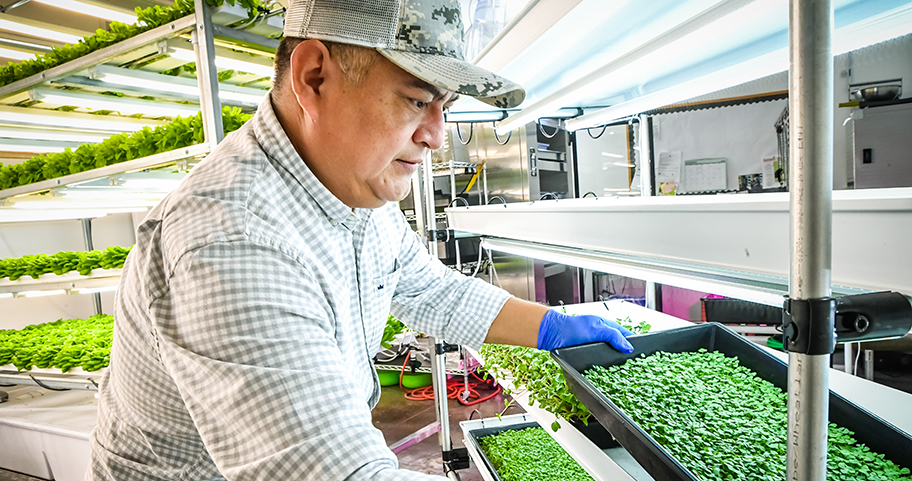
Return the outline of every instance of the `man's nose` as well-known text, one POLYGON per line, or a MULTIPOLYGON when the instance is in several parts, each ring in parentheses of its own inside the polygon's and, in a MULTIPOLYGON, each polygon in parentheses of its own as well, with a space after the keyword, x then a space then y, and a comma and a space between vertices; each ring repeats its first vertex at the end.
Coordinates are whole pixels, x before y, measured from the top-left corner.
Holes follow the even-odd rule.
POLYGON ((445 138, 445 128, 443 110, 438 108, 429 108, 425 117, 414 133, 413 140, 419 144, 423 144, 432 150, 437 150, 443 146, 445 138))

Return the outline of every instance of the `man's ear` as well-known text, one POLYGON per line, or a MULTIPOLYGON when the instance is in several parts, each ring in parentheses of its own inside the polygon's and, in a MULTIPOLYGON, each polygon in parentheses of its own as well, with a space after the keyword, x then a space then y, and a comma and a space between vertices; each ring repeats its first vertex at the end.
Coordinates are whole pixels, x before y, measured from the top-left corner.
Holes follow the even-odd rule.
POLYGON ((327 78, 332 75, 333 66, 329 56, 329 51, 320 40, 310 39, 297 44, 290 57, 290 67, 289 78, 293 93, 298 103, 311 119, 316 119, 319 113, 319 108, 325 98, 325 91, 327 78))

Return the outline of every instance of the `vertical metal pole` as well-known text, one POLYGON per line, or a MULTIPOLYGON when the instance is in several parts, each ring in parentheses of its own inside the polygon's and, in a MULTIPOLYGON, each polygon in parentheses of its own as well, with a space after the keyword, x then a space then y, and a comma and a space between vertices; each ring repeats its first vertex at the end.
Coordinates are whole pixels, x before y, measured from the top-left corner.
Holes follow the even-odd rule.
MULTIPOLYGON (((865 370, 865 379, 872 381, 874 380, 874 350, 864 350, 864 356, 865 362, 864 366, 865 370)), ((859 343, 859 349, 861 349, 861 345, 859 343)))
MULTIPOLYGON (((449 426, 445 364, 446 360, 442 341, 435 338, 429 338, 434 350, 431 357, 432 377, 437 418, 441 428, 439 434, 439 443, 443 452, 452 451, 452 445, 449 426)), ((428 230, 428 250, 430 255, 436 258, 438 257, 438 250, 435 235, 437 229, 436 224, 436 214, 433 183, 433 175, 430 152, 425 158, 422 165, 425 183, 425 205, 428 230)))
POLYGON ((413 208, 415 216, 417 229, 419 236, 427 248, 427 229, 423 206, 423 199, 421 185, 421 172, 417 172, 412 178, 412 190, 413 208))
POLYGON ((653 189, 653 175, 650 163, 651 151, 652 147, 650 141, 651 138, 649 118, 647 115, 639 115, 639 122, 638 143, 639 157, 637 167, 640 173, 640 192, 643 197, 652 195, 653 189))
POLYGON ((195 7, 196 29, 192 32, 191 39, 196 56, 197 76, 200 92, 200 104, 206 141, 210 144, 211 149, 223 140, 224 134, 219 95, 218 74, 215 64, 215 49, 213 39, 213 30, 210 12, 206 0, 194 0, 195 7))
POLYGON ((854 375, 854 361, 853 344, 848 342, 843 344, 844 354, 844 371, 845 373, 854 375))
MULTIPOLYGON (((94 250, 92 231, 92 218, 85 218, 81 220, 85 247, 88 252, 94 250)), ((102 314, 102 306, 100 293, 92 293, 94 311, 96 315, 102 314)))
MULTIPOLYGON (((829 0, 790 0, 790 60, 789 85, 791 182, 790 211, 791 247, 790 294, 791 299, 817 299, 830 297, 831 291, 831 275, 834 69, 831 42, 833 23, 833 10, 829 0)), ((828 355, 813 355, 789 352, 789 363, 787 480, 822 481, 826 479, 828 408, 828 355)))

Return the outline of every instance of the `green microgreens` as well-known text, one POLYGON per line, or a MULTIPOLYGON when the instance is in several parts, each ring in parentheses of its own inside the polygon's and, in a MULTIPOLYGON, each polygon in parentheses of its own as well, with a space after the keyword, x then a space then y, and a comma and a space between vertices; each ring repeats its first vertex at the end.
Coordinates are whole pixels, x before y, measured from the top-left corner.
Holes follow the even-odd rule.
MULTIPOLYGON (((677 459, 701 480, 785 480, 786 469, 787 394, 739 364, 737 359, 701 349, 697 352, 675 353, 660 352, 631 359, 623 364, 607 367, 597 366, 585 373, 585 377, 677 459)), ((830 423, 828 437, 827 480, 910 480, 910 469, 900 467, 856 441, 849 430, 830 423)))

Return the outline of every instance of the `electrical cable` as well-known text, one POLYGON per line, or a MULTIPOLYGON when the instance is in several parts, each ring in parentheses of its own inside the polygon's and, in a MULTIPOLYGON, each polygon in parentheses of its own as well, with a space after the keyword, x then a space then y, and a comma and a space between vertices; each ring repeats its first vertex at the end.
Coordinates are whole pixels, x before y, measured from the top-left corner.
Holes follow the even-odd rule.
POLYGON ((479 254, 477 264, 475 270, 472 275, 471 277, 476 277, 479 271, 482 264, 482 261, 484 249, 482 249, 479 243, 479 254))
MULTIPOLYGON (((467 406, 478 404, 491 399, 501 392, 501 386, 496 384, 493 386, 494 390, 492 393, 483 396, 475 389, 481 385, 492 387, 493 381, 484 381, 473 372, 471 373, 478 381, 470 381, 468 387, 469 395, 467 400, 463 400, 461 395, 466 389, 465 383, 461 379, 455 378, 447 381, 447 398, 451 399, 455 399, 461 404, 467 406)), ((433 385, 404 392, 406 399, 419 401, 424 400, 434 400, 434 394, 433 385)))
POLYGON ((68 391, 71 389, 67 388, 54 388, 47 385, 43 383, 33 376, 34 375, 29 374, 29 376, 33 381, 38 386, 48 390, 55 391, 68 391))
POLYGON ((855 356, 855 359, 853 364, 852 375, 857 376, 857 366, 860 355, 862 350, 861 347, 861 342, 857 343, 857 352, 855 356))
POLYGON ((491 272, 493 273, 493 276, 497 283, 498 287, 502 287, 502 286, 495 268, 492 256, 490 249, 488 251, 487 249, 489 263, 490 263, 491 272))

